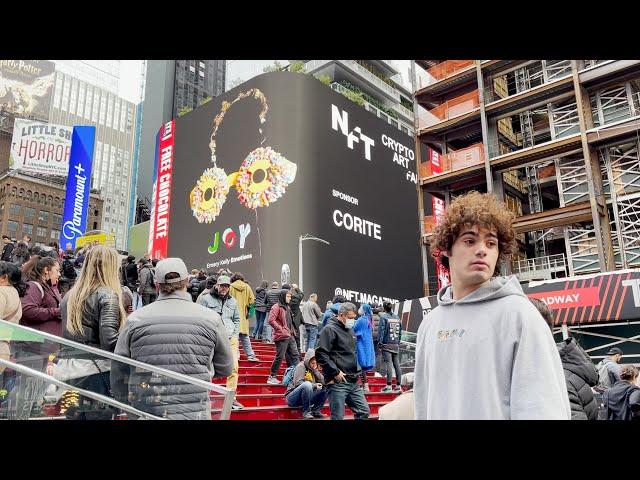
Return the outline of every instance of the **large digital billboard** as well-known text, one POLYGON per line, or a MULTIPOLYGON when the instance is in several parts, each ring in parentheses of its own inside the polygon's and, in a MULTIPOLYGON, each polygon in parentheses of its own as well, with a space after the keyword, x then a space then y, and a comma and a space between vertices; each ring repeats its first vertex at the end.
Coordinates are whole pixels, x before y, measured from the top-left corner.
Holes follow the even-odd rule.
POLYGON ((422 295, 421 265, 417 203, 417 181, 413 138, 383 121, 310 76, 286 72, 275 72, 256 77, 175 121, 172 158, 163 161, 172 163, 167 255, 183 257, 189 268, 227 268, 244 273, 247 280, 254 286, 262 280, 279 281, 283 263, 290 265, 292 282, 299 283, 298 260, 299 236, 310 235, 326 240, 329 245, 313 241, 303 241, 304 293, 317 292, 323 302, 340 292, 354 302, 408 299, 422 295))
POLYGON ((48 121, 53 88, 55 69, 55 63, 44 60, 0 60, 0 108, 21 116, 31 116, 48 121))

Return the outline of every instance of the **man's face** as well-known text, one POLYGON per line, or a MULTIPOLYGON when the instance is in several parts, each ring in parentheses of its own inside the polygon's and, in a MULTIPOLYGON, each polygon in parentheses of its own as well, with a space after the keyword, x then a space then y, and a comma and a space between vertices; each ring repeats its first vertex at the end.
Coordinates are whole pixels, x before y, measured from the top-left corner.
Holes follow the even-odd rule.
POLYGON ((317 297, 313 296, 312 296, 308 299, 312 302, 316 303, 317 299, 317 297))
POLYGON ((497 231, 493 229, 489 230, 475 226, 465 226, 452 246, 451 250, 448 254, 452 283, 464 287, 480 285, 492 278, 495 269, 499 254, 497 231))
POLYGON ((287 292, 286 295, 286 303, 290 303, 291 297, 292 299, 292 294, 289 292, 287 292))
POLYGON ((621 359, 622 359, 622 355, 621 354, 617 354, 614 356, 614 360, 616 363, 620 363, 621 359))
POLYGON ((230 287, 228 284, 220 284, 216 287, 218 288, 218 293, 223 297, 227 295, 229 291, 230 287))
POLYGON ((355 311, 349 311, 345 314, 339 313, 338 315, 338 319, 340 319, 345 324, 347 320, 356 319, 357 315, 355 311))

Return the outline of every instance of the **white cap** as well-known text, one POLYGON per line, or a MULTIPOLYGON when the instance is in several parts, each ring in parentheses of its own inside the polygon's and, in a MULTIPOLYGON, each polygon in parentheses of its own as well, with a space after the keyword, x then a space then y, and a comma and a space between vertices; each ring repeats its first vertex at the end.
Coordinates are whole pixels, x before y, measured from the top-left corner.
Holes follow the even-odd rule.
POLYGON ((185 264, 183 260, 179 258, 166 258, 158 262, 155 271, 155 279, 157 283, 166 284, 175 283, 187 279, 189 275, 185 264), (177 273, 180 277, 166 280, 166 275, 170 273, 177 273))

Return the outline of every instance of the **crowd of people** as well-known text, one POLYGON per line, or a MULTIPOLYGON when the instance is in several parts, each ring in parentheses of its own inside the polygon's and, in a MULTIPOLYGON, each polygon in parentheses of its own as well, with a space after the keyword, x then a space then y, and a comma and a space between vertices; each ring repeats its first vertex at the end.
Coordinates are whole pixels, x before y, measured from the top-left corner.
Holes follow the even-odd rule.
MULTIPOLYGON (((120 255, 114 248, 96 244, 63 252, 54 243, 47 248, 29 245, 30 238, 26 238, 13 248, 6 247, 2 256, 14 261, 0 261, 0 306, 3 319, 90 346, 206 380, 216 377, 226 377, 226 388, 237 391, 240 351, 242 347, 249 361, 260 362, 252 347, 252 342, 273 343, 276 350, 267 384, 286 384, 286 401, 289 406, 300 409, 302 418, 320 418, 325 401, 329 399, 331 419, 343 419, 345 404, 350 407, 358 419, 369 418, 369 408, 364 395, 368 390, 366 371, 386 370, 387 391, 400 392, 399 380, 392 388, 393 371, 400 380, 402 374, 397 360, 401 331, 400 323, 390 304, 356 306, 339 295, 329 301, 324 313, 317 303, 318 295, 313 293, 307 297, 296 285, 262 282, 254 290, 241 273, 223 269, 213 272, 194 270, 189 274, 183 260, 175 258, 160 260, 120 255), (292 373, 289 379, 277 377, 283 360, 292 373), (255 327, 250 329, 250 320, 255 317, 255 327)), ((209 399, 206 395, 183 388, 150 401, 134 372, 120 362, 78 358, 78 353, 50 342, 5 342, 0 342, 0 355, 36 370, 49 373, 77 388, 92 391, 131 403, 141 410, 173 419, 210 419, 209 399)), ((10 419, 27 419, 40 411, 49 386, 44 379, 14 374, 9 379, 4 371, 0 399, 10 419)), ((82 406, 95 414, 95 403, 88 400, 69 406, 64 395, 55 399, 64 404, 68 418, 88 418, 82 406)), ((243 409, 243 405, 234 397, 232 409, 243 409)), ((5 245, 14 245, 5 237, 5 245)))
MULTIPOLYGON (((554 317, 544 302, 527 298, 516 278, 499 276, 501 265, 512 251, 515 237, 512 216, 494 196, 472 192, 454 199, 431 237, 431 251, 451 273, 451 284, 438 292, 438 307, 430 311, 417 332, 415 371, 404 375, 399 361, 403 326, 390 303, 357 306, 338 295, 320 309, 317 293, 306 294, 295 284, 261 281, 254 290, 241 272, 191 270, 178 257, 159 260, 120 255, 114 248, 92 244, 76 250, 61 251, 55 243, 46 248, 31 245, 28 235, 15 245, 7 236, 0 263, 0 314, 3 319, 139 361, 208 381, 213 377, 225 378, 228 390, 238 391, 240 347, 250 362, 261 362, 251 344, 262 342, 274 344, 276 351, 266 383, 286 386, 285 401, 305 419, 323 418, 323 406, 328 399, 331 419, 343 420, 347 405, 357 419, 369 418, 367 372, 386 377, 385 393, 403 393, 379 410, 379 419, 577 419, 640 420, 640 392, 637 367, 621 364, 622 350, 613 346, 597 366, 571 335, 556 345, 553 337, 554 317), (282 362, 288 367, 280 376, 282 362)), ((84 359, 52 342, 0 342, 0 356, 66 381, 72 386, 107 395, 152 414, 172 419, 211 419, 209 393, 166 378, 160 382, 162 388, 149 388, 149 373, 122 363, 84 359)), ((28 419, 38 410, 47 389, 46 379, 3 374, 0 398, 9 418, 28 419)), ((89 402, 67 408, 69 418, 85 418, 95 405, 89 402)), ((234 397, 232 408, 236 411, 245 407, 234 397)))

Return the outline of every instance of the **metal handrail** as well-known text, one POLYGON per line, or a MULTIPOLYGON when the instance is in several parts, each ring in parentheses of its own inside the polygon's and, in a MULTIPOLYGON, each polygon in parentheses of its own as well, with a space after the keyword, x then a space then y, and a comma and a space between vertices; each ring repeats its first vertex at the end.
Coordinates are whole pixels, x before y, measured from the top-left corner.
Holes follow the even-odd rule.
POLYGON ((159 417, 137 409, 131 406, 118 401, 110 397, 70 385, 40 371, 0 358, 0 365, 4 365, 18 372, 28 375, 34 376, 50 383, 66 389, 75 391, 82 395, 104 403, 129 413, 154 420, 166 420, 165 418, 159 417))
POLYGON ((11 328, 18 329, 34 334, 38 335, 53 342, 68 346, 83 351, 133 366, 142 368, 168 377, 177 380, 215 392, 225 396, 221 417, 224 421, 230 417, 231 410, 231 406, 235 392, 219 385, 166 369, 145 363, 107 351, 79 343, 38 330, 2 320, 0 320, 0 326, 5 325, 11 328))

